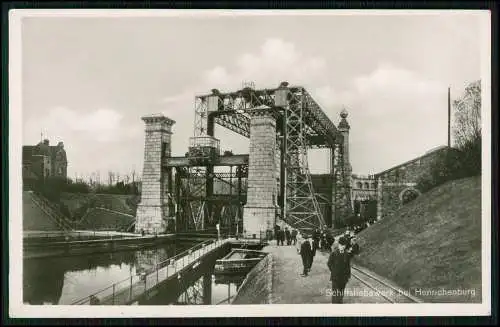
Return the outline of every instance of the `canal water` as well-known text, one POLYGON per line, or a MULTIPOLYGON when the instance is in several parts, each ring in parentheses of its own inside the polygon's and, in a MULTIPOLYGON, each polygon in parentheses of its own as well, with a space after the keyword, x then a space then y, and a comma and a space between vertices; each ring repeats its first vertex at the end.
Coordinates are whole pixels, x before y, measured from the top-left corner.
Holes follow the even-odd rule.
MULTIPOLYGON (((122 252, 64 257, 28 259, 23 260, 23 298, 25 304, 39 305, 46 304, 52 305, 56 304, 67 305, 101 290, 117 282, 151 269, 157 262, 161 262, 193 246, 193 244, 165 244, 165 245, 153 248, 122 252)), ((217 280, 212 276, 212 292, 211 304, 219 304, 228 303, 227 299, 234 296, 244 277, 244 275, 231 280, 217 280)), ((189 302, 189 298, 197 292, 195 285, 192 289, 188 289, 179 299, 179 304, 198 304, 189 302)), ((157 303, 159 305, 168 303, 157 303)))

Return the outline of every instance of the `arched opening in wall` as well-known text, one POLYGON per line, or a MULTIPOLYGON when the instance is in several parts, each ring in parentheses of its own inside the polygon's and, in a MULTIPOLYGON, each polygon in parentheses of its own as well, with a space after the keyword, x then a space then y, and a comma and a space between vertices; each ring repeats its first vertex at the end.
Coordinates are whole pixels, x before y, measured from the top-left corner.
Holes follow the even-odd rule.
POLYGON ((400 193, 399 198, 402 204, 404 205, 412 201, 422 194, 417 189, 413 188, 406 188, 400 193))

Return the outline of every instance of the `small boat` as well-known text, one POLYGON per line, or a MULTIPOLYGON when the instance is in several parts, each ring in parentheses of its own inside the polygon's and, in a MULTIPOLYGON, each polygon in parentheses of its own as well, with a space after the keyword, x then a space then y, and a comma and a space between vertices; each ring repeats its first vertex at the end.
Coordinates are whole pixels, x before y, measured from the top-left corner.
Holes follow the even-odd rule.
POLYGON ((230 253, 221 259, 216 260, 214 271, 215 275, 238 274, 246 274, 261 260, 268 254, 262 251, 242 249, 233 249, 230 253))

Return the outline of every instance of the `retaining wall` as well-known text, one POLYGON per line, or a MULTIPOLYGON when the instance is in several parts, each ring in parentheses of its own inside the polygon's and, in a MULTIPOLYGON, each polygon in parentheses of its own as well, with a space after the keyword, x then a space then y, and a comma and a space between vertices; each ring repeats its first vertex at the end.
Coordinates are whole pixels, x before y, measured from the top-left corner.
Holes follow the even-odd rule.
POLYGON ((252 269, 247 275, 231 303, 232 304, 269 304, 272 292, 272 267, 273 259, 272 254, 269 254, 264 258, 255 266, 252 269))

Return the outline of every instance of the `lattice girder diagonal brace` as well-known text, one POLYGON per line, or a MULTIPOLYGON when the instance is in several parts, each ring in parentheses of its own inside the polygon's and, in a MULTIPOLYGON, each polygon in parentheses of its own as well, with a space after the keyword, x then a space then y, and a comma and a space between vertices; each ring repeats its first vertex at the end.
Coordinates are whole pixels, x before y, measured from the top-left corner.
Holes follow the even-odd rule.
MULTIPOLYGON (((249 112, 257 110, 274 111, 277 124, 276 131, 282 138, 281 156, 283 156, 281 167, 283 171, 281 180, 280 196, 283 200, 283 218, 285 222, 295 228, 305 231, 325 226, 325 220, 321 212, 313 187, 307 159, 307 151, 311 148, 332 148, 332 155, 336 146, 341 148, 343 144, 343 136, 320 107, 303 87, 297 86, 288 86, 288 83, 282 83, 278 88, 256 90, 248 87, 234 92, 223 93, 213 89, 211 94, 196 96, 195 101, 195 137, 213 136, 213 125, 218 124, 246 137, 250 137, 250 117, 249 112)), ((344 202, 349 196, 349 186, 345 177, 345 169, 336 165, 332 169, 332 176, 335 184, 333 198, 336 216, 346 206, 336 201, 344 202)), ((341 159, 341 151, 336 151, 337 157, 341 159)))

